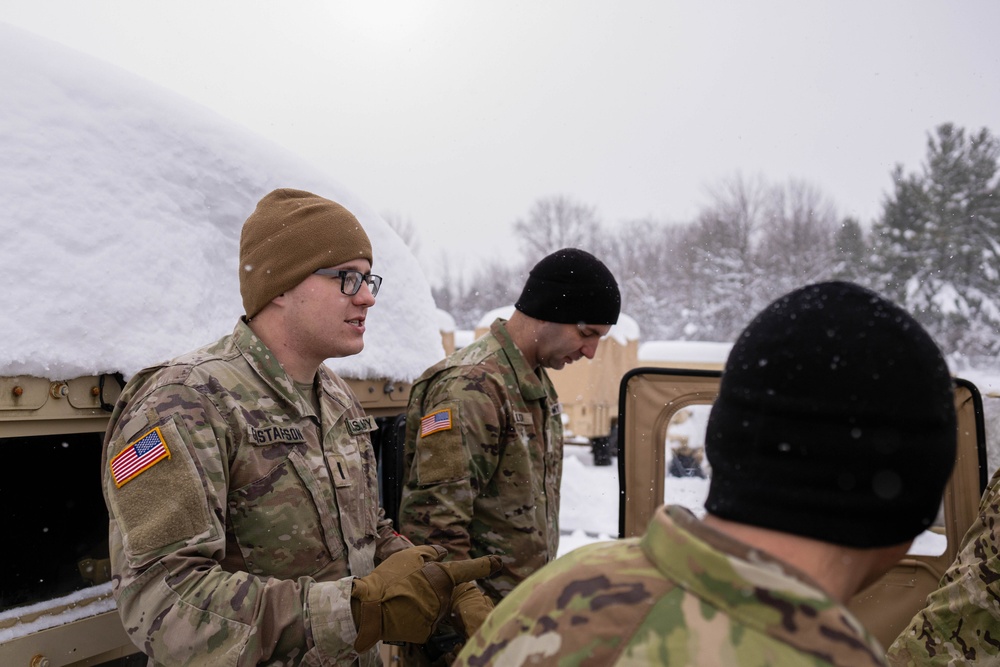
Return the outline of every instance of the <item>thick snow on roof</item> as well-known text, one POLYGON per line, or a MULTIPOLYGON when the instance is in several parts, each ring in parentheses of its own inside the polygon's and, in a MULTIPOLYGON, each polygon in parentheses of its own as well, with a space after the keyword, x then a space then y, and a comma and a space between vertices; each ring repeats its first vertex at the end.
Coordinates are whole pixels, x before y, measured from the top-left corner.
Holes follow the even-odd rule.
POLYGON ((633 340, 638 341, 640 337, 640 327, 635 319, 623 313, 621 313, 616 324, 612 326, 608 336, 615 339, 619 344, 624 345, 633 340))
POLYGON ((388 377, 410 381, 443 356, 436 308, 419 263, 394 231, 347 188, 290 154, 201 107, 119 69, 0 22, 0 207, 0 262, 6 277, 0 295, 0 375, 27 374, 57 379, 118 370, 129 376, 143 367, 198 347, 231 331, 242 312, 238 283, 238 244, 241 225, 262 196, 278 186, 306 189, 340 202, 358 217, 374 242, 374 272, 384 276, 383 288, 369 317, 364 353, 329 363, 342 375, 360 378, 388 377))
POLYGON ((514 305, 507 305, 489 311, 483 314, 476 325, 476 329, 484 328, 488 328, 496 318, 510 319, 515 310, 514 305))
POLYGON ((733 343, 686 341, 650 341, 639 344, 638 355, 638 361, 686 362, 725 363, 733 343))
POLYGON ((439 329, 442 333, 454 332, 456 327, 456 323, 452 315, 443 309, 437 309, 437 322, 439 329))
MULTIPOLYGON (((635 319, 621 312, 617 322, 609 331, 608 336, 614 339, 621 345, 626 345, 629 340, 639 340, 640 328, 635 319)), ((496 318, 509 319, 515 310, 515 305, 506 305, 492 310, 482 315, 476 326, 477 329, 488 328, 496 318)))

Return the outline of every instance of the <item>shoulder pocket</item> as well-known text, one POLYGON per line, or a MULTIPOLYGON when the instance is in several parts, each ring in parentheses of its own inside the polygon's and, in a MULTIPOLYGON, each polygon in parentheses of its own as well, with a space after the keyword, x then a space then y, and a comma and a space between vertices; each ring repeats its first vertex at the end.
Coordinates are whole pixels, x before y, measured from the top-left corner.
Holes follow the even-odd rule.
POLYGON ((189 450, 189 445, 181 435, 173 418, 135 433, 133 438, 111 454, 106 484, 109 506, 121 529, 124 550, 132 566, 139 566, 150 560, 153 554, 167 546, 188 540, 199 534, 214 532, 205 489, 189 450))
POLYGON ((414 461, 417 481, 420 486, 425 486, 463 479, 470 476, 469 454, 463 438, 463 432, 458 406, 453 404, 446 406, 438 406, 421 418, 417 426, 414 461))

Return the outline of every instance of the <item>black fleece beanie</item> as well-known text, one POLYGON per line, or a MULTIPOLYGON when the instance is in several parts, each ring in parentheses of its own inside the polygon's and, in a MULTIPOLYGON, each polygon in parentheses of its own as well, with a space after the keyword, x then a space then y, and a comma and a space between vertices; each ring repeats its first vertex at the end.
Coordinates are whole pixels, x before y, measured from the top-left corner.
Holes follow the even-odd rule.
POLYGON ((620 293, 616 280, 608 268, 592 254, 576 248, 564 248, 553 253, 540 260, 531 271, 520 296, 515 305, 516 309, 533 318, 548 322, 572 324, 616 324, 620 310, 620 293))
POLYGON ((718 397, 710 412, 705 449, 713 470, 706 510, 719 517, 847 546, 866 548, 899 544, 911 540, 934 522, 956 455, 956 421, 952 381, 943 356, 927 332, 905 311, 873 292, 848 282, 813 284, 779 298, 760 313, 741 334, 727 359, 718 397))

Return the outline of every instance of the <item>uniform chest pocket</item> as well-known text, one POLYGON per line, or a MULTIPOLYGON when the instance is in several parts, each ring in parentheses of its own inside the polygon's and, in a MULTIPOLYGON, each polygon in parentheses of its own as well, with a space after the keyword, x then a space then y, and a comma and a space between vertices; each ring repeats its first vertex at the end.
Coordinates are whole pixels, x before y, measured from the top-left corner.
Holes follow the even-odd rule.
POLYGON ((294 451, 285 460, 279 463, 262 477, 244 486, 230 491, 228 501, 229 517, 234 535, 250 573, 285 578, 313 575, 339 557, 342 550, 340 540, 327 538, 337 533, 333 500, 326 491, 316 470, 305 457, 294 451))

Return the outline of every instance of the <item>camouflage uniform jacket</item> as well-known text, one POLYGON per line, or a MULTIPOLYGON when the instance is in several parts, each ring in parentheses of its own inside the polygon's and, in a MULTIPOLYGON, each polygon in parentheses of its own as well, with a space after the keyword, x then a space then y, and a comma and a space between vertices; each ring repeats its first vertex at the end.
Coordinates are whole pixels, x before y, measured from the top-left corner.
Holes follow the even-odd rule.
POLYGON ((965 535, 956 558, 945 573, 937 589, 928 595, 924 608, 915 615, 908 626, 895 640, 887 654, 891 665, 923 665, 1000 664, 1000 471, 996 471, 981 501, 979 515, 965 535))
POLYGON ((709 528, 680 506, 658 509, 644 537, 591 544, 572 551, 541 570, 500 603, 481 628, 466 644, 455 666, 557 664, 567 667, 578 665, 696 665, 700 666, 831 665, 850 667, 884 665, 882 647, 843 606, 824 593, 804 575, 765 554, 709 528))
POLYGON ((394 533, 378 505, 375 461, 369 435, 375 420, 366 417, 347 385, 324 366, 318 370, 319 417, 310 401, 297 390, 274 357, 244 322, 239 322, 231 336, 163 365, 142 371, 129 381, 117 404, 106 435, 102 485, 110 515, 110 544, 115 596, 123 623, 133 642, 157 665, 380 665, 376 648, 360 656, 351 647, 357 636, 349 603, 353 577, 370 574, 376 561, 409 544, 394 533))
POLYGON ((501 555, 505 564, 501 572, 478 583, 495 602, 556 555, 558 544, 559 487, 562 470, 562 436, 561 409, 553 386, 544 369, 532 370, 508 334, 503 319, 493 322, 489 333, 427 370, 412 387, 407 414, 404 473, 409 478, 402 493, 399 530, 417 544, 430 543, 442 545, 450 551, 450 558, 462 559, 490 555, 501 555))

